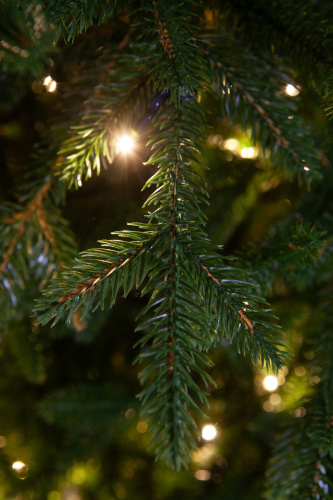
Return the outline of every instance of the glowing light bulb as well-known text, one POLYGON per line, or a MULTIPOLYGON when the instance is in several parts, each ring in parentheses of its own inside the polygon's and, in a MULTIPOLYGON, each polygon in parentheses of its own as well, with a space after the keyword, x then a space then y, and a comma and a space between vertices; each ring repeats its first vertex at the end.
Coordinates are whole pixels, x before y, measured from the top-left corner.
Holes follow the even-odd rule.
POLYGON ((278 386, 278 378, 272 375, 268 375, 264 380, 263 384, 265 389, 269 391, 274 391, 278 386))
POLYGON ((117 144, 116 143, 118 153, 128 154, 133 148, 134 146, 134 142, 132 138, 130 136, 124 135, 118 139, 117 144))
POLYGON ((53 80, 48 87, 48 91, 50 92, 54 92, 56 90, 57 84, 57 83, 53 80))
POLYGON ((298 89, 291 84, 287 84, 285 88, 285 93, 290 96, 293 97, 297 96, 300 93, 298 89))
POLYGON ((55 91, 57 86, 57 82, 54 80, 52 78, 49 74, 48 76, 44 78, 43 83, 46 88, 46 90, 50 92, 54 92, 55 91))
POLYGON ((205 425, 202 430, 202 436, 204 440, 208 441, 212 440, 216 437, 217 433, 216 427, 212 425, 205 425))
POLYGON ((242 158, 248 159, 253 158, 258 156, 258 152, 256 148, 250 147, 244 147, 243 149, 242 147, 241 154, 242 158))
POLYGON ((225 141, 223 145, 224 149, 226 149, 233 152, 237 152, 239 148, 239 142, 237 139, 231 138, 225 141))
POLYGON ((28 468, 27 464, 26 464, 20 460, 18 460, 12 463, 12 468, 13 470, 16 474, 19 479, 24 479, 27 477, 28 473, 28 468))
POLYGON ((202 481, 206 481, 210 479, 211 477, 211 472, 207 470, 204 470, 200 469, 202 470, 197 470, 194 475, 196 479, 202 481))

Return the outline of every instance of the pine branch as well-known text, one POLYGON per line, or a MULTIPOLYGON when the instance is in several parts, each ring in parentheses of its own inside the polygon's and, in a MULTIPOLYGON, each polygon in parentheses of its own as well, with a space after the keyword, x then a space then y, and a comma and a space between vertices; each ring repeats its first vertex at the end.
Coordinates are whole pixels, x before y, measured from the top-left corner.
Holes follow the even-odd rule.
POLYGON ((167 4, 157 0, 152 0, 133 13, 133 15, 140 14, 134 25, 138 33, 137 38, 138 47, 141 53, 140 62, 145 71, 150 74, 150 79, 154 84, 154 89, 170 89, 170 100, 179 103, 180 96, 194 96, 198 90, 204 88, 205 74, 207 70, 207 64, 196 44, 196 35, 199 29, 196 27, 197 17, 193 10, 193 2, 185 2, 181 3, 174 1, 167 4))
POLYGON ((295 105, 284 93, 284 87, 281 81, 273 72, 274 67, 265 62, 245 49, 230 35, 223 34, 217 37, 204 39, 209 46, 204 49, 214 62, 213 72, 214 78, 214 87, 226 113, 231 116, 233 120, 239 119, 245 132, 250 125, 252 129, 252 138, 255 142, 259 142, 264 152, 269 149, 272 163, 283 169, 289 176, 296 174, 299 181, 304 179, 309 183, 313 180, 320 178, 321 166, 318 155, 315 151, 311 132, 302 122, 295 105))
POLYGON ((39 323, 45 324, 54 317, 54 324, 66 314, 69 323, 74 312, 82 306, 83 310, 81 320, 85 317, 90 309, 100 307, 104 310, 104 303, 107 293, 111 295, 110 308, 114 304, 119 289, 123 284, 125 297, 135 284, 138 288, 148 272, 150 265, 150 255, 155 253, 162 242, 158 241, 154 233, 127 231, 117 233, 123 240, 102 240, 102 248, 83 252, 80 259, 76 259, 74 266, 66 271, 43 292, 44 298, 40 300, 35 310, 39 323))
POLYGON ((39 0, 39 4, 43 7, 46 16, 51 24, 57 26, 57 38, 61 35, 66 42, 74 41, 76 35, 82 33, 95 23, 99 25, 105 22, 111 17, 119 13, 129 2, 122 0, 115 0, 111 1, 105 0, 46 0, 48 1, 39 0))
POLYGON ((319 500, 328 500, 331 496, 333 473, 331 460, 326 457, 322 456, 322 452, 310 438, 310 433, 306 431, 306 426, 300 425, 286 431, 275 451, 275 456, 272 461, 268 473, 268 488, 267 497, 271 500, 309 500, 315 498, 319 500))
POLYGON ((138 328, 149 332, 138 342, 146 348, 138 357, 139 361, 149 360, 149 364, 141 374, 141 380, 147 384, 140 396, 143 402, 145 413, 153 430, 152 441, 159 457, 163 457, 177 469, 188 462, 189 446, 194 447, 190 435, 197 430, 192 420, 186 417, 188 410, 196 410, 195 401, 187 399, 188 389, 192 389, 201 400, 205 402, 205 395, 190 377, 181 367, 185 365, 192 373, 197 371, 207 385, 209 379, 206 373, 210 363, 201 350, 207 350, 220 338, 217 331, 221 321, 223 334, 235 338, 242 353, 248 348, 255 363, 261 362, 276 369, 283 365, 287 356, 280 349, 285 347, 278 327, 272 323, 273 316, 252 306, 265 301, 243 292, 248 285, 241 278, 241 273, 219 265, 220 259, 213 251, 201 227, 204 222, 199 203, 204 201, 207 194, 201 185, 203 197, 199 195, 200 187, 197 183, 197 175, 191 165, 201 157, 194 157, 191 151, 193 142, 197 144, 202 132, 193 117, 199 113, 199 107, 193 102, 190 106, 182 107, 178 114, 168 108, 168 119, 163 118, 163 131, 153 139, 156 150, 149 162, 159 161, 158 171, 146 184, 159 186, 145 203, 160 205, 150 217, 169 229, 170 241, 161 258, 164 268, 150 272, 150 280, 144 292, 153 292, 150 301, 143 314, 151 313, 138 328), (180 449, 181 435, 186 432, 187 443, 180 449), (184 421, 187 427, 179 429, 177 425, 177 421, 184 421), (248 312, 244 305, 244 299, 251 301, 248 312), (163 407, 163 420, 159 417, 163 407), (217 278, 211 274, 217 270, 217 278), (189 362, 193 359, 195 364, 189 362))
POLYGON ((239 37, 243 38, 246 43, 250 43, 257 53, 273 53, 285 60, 306 79, 310 85, 314 85, 321 94, 326 89, 323 83, 331 72, 332 66, 332 29, 330 24, 331 12, 327 5, 315 3, 310 0, 305 2, 290 2, 286 0, 279 0, 272 2, 268 5, 262 0, 255 0, 249 10, 247 3, 243 0, 232 2, 225 0, 221 9, 224 17, 231 14, 234 24, 233 28, 237 30, 239 37))
POLYGON ((256 306, 266 301, 245 292, 249 284, 241 280, 241 272, 219 265, 219 256, 213 254, 202 227, 205 220, 199 205, 208 200, 201 178, 190 165, 199 161, 201 149, 198 139, 204 133, 201 125, 194 119, 203 112, 195 102, 181 102, 178 108, 170 105, 164 109, 160 130, 151 140, 153 153, 148 163, 159 163, 157 171, 144 187, 156 186, 155 190, 148 198, 144 206, 157 205, 155 211, 149 213, 148 224, 136 224, 140 230, 117 233, 121 240, 102 241, 103 248, 84 252, 81 258, 46 290, 36 309, 38 321, 44 324, 54 317, 54 323, 66 315, 69 321, 74 312, 82 306, 84 315, 92 308, 103 307, 106 296, 110 292, 112 306, 122 283, 125 297, 137 281, 138 287, 147 275, 149 280, 142 293, 151 293, 149 303, 142 313, 145 317, 137 329, 147 332, 138 343, 144 348, 136 360, 147 363, 139 378, 146 385, 140 395, 152 434, 152 442, 158 456, 177 469, 189 462, 191 449, 195 448, 196 424, 190 412, 198 410, 196 399, 202 403, 206 402, 205 392, 197 380, 198 376, 205 385, 213 382, 207 372, 212 363, 204 352, 220 338, 216 330, 216 317, 224 335, 235 338, 240 352, 248 350, 254 362, 278 369, 288 357, 283 353, 284 343, 273 316, 256 306), (250 306, 244 308, 247 299, 250 306))
POLYGON ((0 301, 8 316, 8 309, 9 303, 14 310, 18 304, 17 296, 32 278, 42 288, 50 278, 75 252, 75 246, 72 235, 68 229, 66 221, 61 217, 58 209, 53 203, 50 197, 53 180, 51 176, 47 176, 44 184, 40 185, 26 205, 22 205, 23 197, 20 204, 9 203, 0 207, 2 213, 0 230, 1 234, 0 243, 2 250, 2 260, 0 266, 0 278, 1 282, 0 295, 0 301))
POLYGON ((244 273, 233 268, 225 266, 219 255, 213 253, 213 249, 208 253, 191 259, 193 264, 196 268, 196 283, 205 299, 205 304, 208 309, 209 315, 216 318, 214 327, 218 336, 215 340, 226 336, 231 342, 236 342, 238 352, 245 355, 248 351, 254 364, 277 371, 286 364, 289 355, 285 351, 287 342, 283 337, 279 326, 275 322, 277 318, 266 309, 261 308, 269 306, 264 299, 249 292, 249 283, 245 282, 243 277, 244 273))
POLYGON ((70 187, 74 184, 76 188, 82 185, 82 179, 90 178, 94 169, 99 173, 102 164, 106 169, 118 154, 116 143, 121 133, 132 131, 136 139, 135 127, 137 122, 145 113, 151 94, 151 88, 147 83, 147 76, 138 72, 138 66, 135 56, 125 55, 113 60, 110 64, 113 68, 108 71, 106 82, 96 85, 94 91, 84 103, 84 108, 80 115, 80 122, 76 125, 72 125, 69 132, 70 136, 66 138, 61 146, 59 153, 59 174, 62 180, 66 181, 70 187), (130 77, 127 75, 130 69, 130 77))
POLYGON ((299 289, 304 290, 316 277, 317 269, 320 264, 323 253, 327 245, 326 241, 323 239, 326 233, 319 230, 310 224, 299 221, 280 227, 274 228, 266 238, 251 245, 237 254, 239 261, 239 268, 243 269, 249 272, 249 278, 255 286, 259 285, 261 294, 264 296, 272 292, 277 279, 281 280, 286 285, 298 286, 299 289))

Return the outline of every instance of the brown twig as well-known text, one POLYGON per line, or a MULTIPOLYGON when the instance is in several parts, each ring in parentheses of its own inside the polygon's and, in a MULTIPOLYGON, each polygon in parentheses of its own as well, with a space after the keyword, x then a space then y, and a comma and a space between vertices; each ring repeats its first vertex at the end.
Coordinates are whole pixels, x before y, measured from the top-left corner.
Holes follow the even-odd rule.
MULTIPOLYGON (((245 323, 245 328, 249 328, 251 336, 253 337, 254 326, 241 309, 237 311, 240 316, 241 320, 245 323)), ((221 284, 217 278, 212 275, 207 267, 202 264, 198 261, 198 262, 203 269, 204 269, 208 276, 210 278, 221 287, 221 284)))
POLYGON ((43 206, 43 202, 50 189, 53 182, 52 177, 33 197, 25 210, 18 212, 11 217, 4 220, 4 223, 9 224, 14 224, 20 222, 7 250, 4 254, 2 263, 0 267, 0 277, 2 276, 6 269, 19 239, 24 233, 27 224, 32 218, 35 213, 45 238, 49 244, 54 245, 55 243, 52 229, 48 226, 46 214, 43 206))
POLYGON ((97 284, 100 284, 101 279, 109 276, 118 268, 122 265, 126 264, 131 256, 137 255, 137 250, 133 250, 126 259, 121 258, 118 262, 114 262, 109 268, 104 269, 104 270, 94 274, 94 276, 88 280, 80 284, 73 290, 67 293, 62 297, 58 301, 59 304, 63 304, 70 300, 74 297, 80 294, 85 295, 94 289, 97 284))
POLYGON ((161 43, 171 62, 172 60, 173 62, 173 56, 174 50, 171 42, 169 36, 167 29, 166 29, 161 20, 157 7, 156 1, 154 0, 153 1, 154 13, 156 18, 155 23, 159 27, 157 31, 161 43))

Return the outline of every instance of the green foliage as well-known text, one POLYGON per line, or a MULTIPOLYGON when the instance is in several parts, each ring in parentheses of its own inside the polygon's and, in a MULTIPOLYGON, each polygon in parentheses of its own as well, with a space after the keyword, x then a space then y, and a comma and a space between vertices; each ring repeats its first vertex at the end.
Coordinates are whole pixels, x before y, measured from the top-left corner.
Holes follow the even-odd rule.
POLYGON ((43 7, 45 13, 50 23, 54 24, 58 28, 57 39, 61 34, 64 40, 73 42, 77 34, 84 32, 94 23, 100 24, 105 22, 110 17, 120 11, 127 2, 123 0, 116 0, 112 1, 104 0, 100 1, 92 0, 39 0, 39 4, 43 7))
POLYGON ((55 51, 52 45, 54 33, 52 29, 46 22, 45 15, 40 5, 36 5, 32 2, 24 0, 15 1, 11 0, 6 1, 2 0, 0 3, 0 37, 1 41, 0 50, 0 66, 3 71, 8 71, 13 73, 38 77, 45 70, 46 64, 46 55, 55 51))
POLYGON ((192 95, 196 92, 205 88, 206 73, 208 67, 203 54, 196 43, 199 30, 197 23, 197 15, 194 11, 196 6, 194 2, 188 1, 183 3, 175 2, 167 4, 153 0, 148 2, 132 15, 140 14, 137 21, 133 22, 137 32, 137 47, 141 54, 140 61, 142 67, 149 75, 150 79, 154 84, 154 89, 170 89, 170 100, 179 101, 181 95, 192 95))
POLYGON ((331 497, 332 479, 332 464, 330 459, 321 452, 311 438, 310 433, 305 426, 301 426, 300 430, 297 425, 296 428, 285 433, 275 451, 275 454, 268 473, 268 482, 270 486, 267 498, 274 500, 281 500, 287 498, 293 500, 309 500, 313 498, 320 500, 327 500, 331 497))
POLYGON ((0 269, 0 298, 2 322, 3 327, 12 311, 14 312, 18 305, 22 292, 31 280, 42 288, 51 277, 56 275, 57 270, 74 255, 76 247, 73 241, 73 236, 59 210, 53 203, 48 192, 52 182, 50 178, 31 199, 26 206, 16 203, 7 204, 0 207, 2 213, 0 225, 1 236, 0 241, 3 258, 0 269))
POLYGON ((263 59, 246 48, 234 37, 226 32, 204 40, 208 45, 207 52, 212 60, 215 83, 215 89, 222 107, 222 111, 230 115, 234 122, 240 122, 245 132, 250 126, 253 143, 259 143, 264 153, 269 152, 272 163, 283 169, 284 173, 290 176, 296 173, 299 183, 305 179, 308 182, 320 178, 321 167, 318 155, 314 149, 313 132, 302 123, 301 117, 297 115, 297 107, 295 100, 285 95, 285 86, 292 81, 283 73, 276 70, 274 60, 270 61, 263 59))
MULTIPOLYGON (((13 321, 21 300, 27 304, 38 287, 43 291, 34 310, 40 325, 65 319, 77 330, 74 339, 87 327, 86 340, 105 341, 89 330, 89 323, 97 320, 95 310, 113 306, 121 294, 129 301, 134 288, 144 304, 138 319, 137 361, 142 389, 139 395, 155 455, 177 471, 190 465, 192 451, 197 449, 199 438, 198 420, 205 417, 201 410, 215 384, 213 360, 217 355, 234 357, 240 365, 238 353, 248 356, 256 367, 277 373, 290 359, 288 342, 264 297, 302 291, 301 301, 311 301, 306 288, 320 286, 331 301, 328 283, 331 279, 332 220, 329 183, 318 188, 320 199, 300 223, 298 210, 308 203, 304 190, 328 179, 330 150, 320 132, 329 137, 330 125, 325 122, 313 132, 306 122, 320 120, 309 103, 309 87, 320 97, 326 96, 327 115, 331 112, 332 29, 325 20, 328 6, 283 0, 247 2, 240 0, 207 6, 194 1, 106 2, 64 0, 14 3, 1 2, 0 60, 7 82, 10 74, 32 75, 40 80, 47 66, 59 83, 53 96, 39 94, 39 105, 52 111, 45 123, 31 118, 35 130, 47 129, 30 162, 31 176, 21 180, 17 195, 1 204, 0 323, 15 325, 14 332, 4 337, 20 371, 30 384, 43 384, 57 356, 56 347, 48 363, 35 337, 13 321), (136 144, 132 161, 139 164, 151 154, 139 176, 151 175, 144 186, 149 192, 144 206, 146 220, 131 224, 129 230, 113 231, 111 239, 102 239, 100 247, 84 250, 71 266, 67 265, 76 252, 72 236, 58 206, 65 200, 66 189, 87 187, 95 172, 125 170, 131 161, 117 152, 116 140, 123 131, 133 136, 136 144), (236 163, 223 146, 213 175, 206 168, 207 117, 216 103, 221 111, 214 125, 218 133, 231 123, 251 135, 251 144, 261 145, 261 159, 252 158, 247 178, 240 154, 236 163), (212 243, 206 233, 208 196, 213 184, 227 186, 238 176, 239 181, 232 200, 222 201, 220 218, 243 203, 242 212, 218 225, 239 221, 238 233, 228 239, 226 254, 235 254, 237 236, 244 245, 238 262, 222 253, 221 246, 212 243), (268 222, 245 229, 249 198, 253 206, 262 203, 261 183, 273 174, 268 165, 280 168, 274 175, 291 183, 282 196, 288 197, 288 210, 267 215, 268 222), (302 93, 296 99, 285 96, 285 83, 294 83, 302 93), (56 53, 53 40, 61 34, 70 47, 59 40, 56 53), (148 126, 143 131, 139 126, 143 118, 148 126), (230 344, 229 354, 220 348, 230 344), (240 174, 228 175, 236 167, 240 174), (275 228, 265 234, 269 224, 275 228), (54 50, 54 62, 48 57, 54 50)), ((274 450, 268 475, 269 495, 274 500, 329 499, 332 476, 332 367, 331 316, 327 313, 321 329, 309 333, 315 355, 310 367, 323 378, 318 385, 310 380, 302 419, 287 423, 291 428, 274 450)), ((132 401, 112 384, 69 383, 63 374, 37 407, 45 422, 85 435, 117 424, 119 415, 132 401)), ((320 304, 314 303, 319 318, 324 317, 320 304)), ((6 148, 5 164, 11 165, 11 154, 6 148)), ((54 335, 58 342, 64 342, 65 335, 54 335)), ((17 165, 8 169, 14 178, 17 165)), ((0 127, 0 140, 7 130, 0 127)))
POLYGON ((244 354, 249 351, 254 363, 278 370, 287 358, 283 351, 284 343, 274 317, 266 310, 260 309, 265 300, 247 292, 248 283, 244 282, 239 271, 225 266, 210 244, 202 228, 204 221, 200 206, 208 198, 205 188, 197 182, 198 176, 190 164, 200 161, 201 146, 197 143, 203 129, 193 119, 200 111, 196 103, 188 103, 178 109, 170 106, 165 111, 168 117, 157 123, 161 131, 151 140, 153 153, 148 163, 159 163, 157 171, 147 182, 145 187, 156 186, 155 190, 147 199, 146 206, 158 205, 154 212, 149 212, 149 224, 138 224, 140 230, 118 233, 122 240, 104 241, 101 248, 83 253, 81 259, 46 290, 36 309, 38 321, 43 324, 54 318, 55 323, 66 314, 69 322, 76 309, 83 308, 82 318, 92 308, 103 307, 107 294, 111 295, 110 304, 114 304, 119 288, 123 285, 125 297, 134 286, 139 286, 148 274, 149 280, 143 291, 152 295, 143 311, 144 317, 138 328, 147 333, 138 342, 144 348, 137 361, 149 363, 139 376, 146 386, 140 395, 152 434, 152 440, 158 456, 177 469, 188 463, 191 448, 196 448, 191 432, 197 433, 196 424, 189 412, 198 408, 189 391, 194 393, 201 403, 206 401, 205 393, 193 376, 197 372, 205 385, 212 381, 207 372, 212 363, 204 353, 222 337, 227 337, 236 343, 238 350, 244 354))
POLYGON ((264 296, 273 292, 274 286, 278 279, 288 286, 298 286, 302 291, 315 279, 317 269, 320 264, 322 254, 325 249, 326 243, 324 239, 325 235, 324 231, 318 231, 315 227, 301 221, 296 223, 274 228, 268 238, 254 243, 239 254, 239 267, 250 272, 251 272, 251 279, 255 285, 259 285, 261 292, 264 296))
POLYGON ((9 348, 17 363, 17 365, 20 371, 29 382, 35 384, 41 384, 45 381, 46 375, 46 359, 42 351, 43 347, 40 343, 36 342, 37 338, 33 333, 27 336, 27 330, 26 325, 16 328, 16 335, 7 334, 5 338, 7 340, 9 348))
POLYGON ((93 169, 99 174, 102 165, 106 169, 117 155, 117 140, 124 130, 133 129, 134 139, 138 137, 134 130, 138 120, 143 115, 151 94, 151 88, 147 84, 147 78, 138 71, 138 63, 134 55, 118 57, 113 57, 112 69, 108 70, 105 82, 96 85, 94 91, 84 103, 84 109, 81 113, 80 122, 72 125, 69 132, 70 138, 66 137, 61 146, 59 153, 58 169, 62 180, 66 181, 69 185, 82 186, 82 180, 87 180, 92 174, 93 169))
POLYGON ((269 53, 288 62, 296 73, 298 72, 321 93, 325 93, 325 83, 331 71, 332 37, 332 16, 330 3, 324 2, 319 3, 308 0, 304 2, 299 0, 291 3, 287 0, 280 0, 272 1, 269 5, 262 0, 255 0, 250 11, 245 0, 237 0, 233 2, 224 0, 221 10, 226 19, 232 20, 239 36, 252 45, 254 50, 262 54, 269 53), (228 19, 229 11, 234 14, 228 19))
POLYGON ((85 432, 94 429, 106 428, 112 425, 118 419, 121 412, 126 410, 129 404, 133 407, 136 403, 126 393, 122 393, 119 387, 88 385, 72 385, 49 394, 38 404, 38 412, 42 418, 49 423, 53 423, 62 428, 72 431, 75 429, 75 433, 85 432))

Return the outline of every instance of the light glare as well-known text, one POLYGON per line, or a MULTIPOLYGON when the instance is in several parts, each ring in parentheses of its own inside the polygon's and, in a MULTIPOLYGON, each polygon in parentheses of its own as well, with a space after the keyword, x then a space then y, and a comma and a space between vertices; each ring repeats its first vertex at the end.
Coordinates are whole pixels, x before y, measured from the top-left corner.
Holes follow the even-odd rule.
POLYGON ((18 472, 19 472, 24 468, 26 467, 26 464, 19 460, 17 461, 15 461, 12 465, 12 469, 18 472))
POLYGON ((125 135, 121 137, 120 137, 117 142, 117 149, 119 153, 127 154, 128 153, 132 150, 134 146, 134 142, 132 138, 130 136, 125 135))
POLYGON ((43 81, 44 86, 45 86, 47 91, 49 92, 53 92, 55 91, 57 86, 57 82, 55 80, 54 81, 50 75, 46 77, 45 77, 43 81))
POLYGON ((287 84, 285 88, 285 93, 290 96, 293 97, 297 96, 300 93, 298 89, 291 84, 287 84))
POLYGON ((249 159, 256 157, 257 157, 258 153, 256 148, 250 147, 244 147, 243 149, 242 147, 241 154, 242 158, 249 159))
POLYGON ((226 149, 233 152, 237 152, 239 148, 239 142, 237 139, 231 138, 225 141, 223 145, 224 149, 226 149))
POLYGON ((278 386, 278 378, 272 375, 268 375, 264 380, 263 384, 265 389, 269 391, 274 391, 278 386))
POLYGON ((203 427, 202 432, 202 436, 204 440, 208 441, 212 440, 216 437, 217 433, 215 426, 211 425, 207 425, 203 427))
POLYGON ((53 80, 48 87, 48 91, 50 92, 54 92, 57 86, 57 83, 53 80))
POLYGON ((210 479, 211 477, 211 472, 207 470, 200 469, 194 472, 196 473, 194 474, 196 479, 202 481, 206 481, 210 479))

